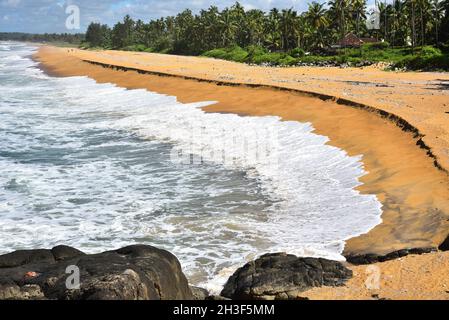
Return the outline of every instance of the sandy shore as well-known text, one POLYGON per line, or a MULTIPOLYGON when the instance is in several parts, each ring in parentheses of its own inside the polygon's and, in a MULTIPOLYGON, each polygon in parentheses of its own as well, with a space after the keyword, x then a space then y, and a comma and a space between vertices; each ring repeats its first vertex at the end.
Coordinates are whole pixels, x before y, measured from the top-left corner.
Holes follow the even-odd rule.
MULTIPOLYGON (((363 193, 376 194, 383 205, 382 223, 366 234, 350 239, 347 243, 345 254, 357 254, 370 253, 385 254, 398 249, 417 247, 437 247, 449 233, 449 179, 446 171, 436 168, 435 163, 445 170, 449 168, 449 109, 449 75, 436 73, 402 73, 384 72, 373 68, 359 69, 317 68, 268 68, 247 66, 235 63, 203 58, 108 51, 97 52, 47 47, 42 47, 36 57, 50 74, 64 76, 86 75, 100 82, 111 82, 126 88, 145 88, 153 91, 177 96, 181 102, 189 102, 211 100, 219 102, 204 109, 211 112, 230 112, 249 115, 277 115, 286 120, 294 120, 312 123, 317 133, 330 137, 329 144, 342 148, 350 155, 362 155, 365 168, 369 173, 362 178, 363 185, 358 188, 363 193), (111 69, 89 63, 82 60, 99 63, 182 76, 232 83, 261 84, 308 91, 336 97, 332 100, 323 100, 296 92, 276 90, 265 87, 251 88, 244 86, 218 85, 214 83, 111 69), (372 107, 371 112, 337 103, 339 96, 372 107), (420 134, 404 131, 397 119, 401 119, 420 134), (392 119, 383 118, 377 113, 379 109, 388 112, 392 119), (427 150, 419 146, 419 140, 431 149, 432 158, 427 150)), ((401 281, 387 281, 380 286, 394 290, 382 297, 393 298, 420 298, 426 292, 404 292, 393 295, 400 291, 407 278, 413 286, 413 272, 403 274, 404 263, 412 271, 423 274, 420 270, 428 270, 437 276, 441 267, 446 269, 449 257, 442 252, 419 256, 410 256, 398 260, 382 263, 382 271, 396 275, 401 274, 401 281)), ((372 290, 347 291, 351 286, 361 288, 365 278, 365 266, 354 267, 355 276, 346 287, 335 289, 340 291, 311 292, 309 297, 371 298, 372 290)), ((432 298, 447 298, 445 278, 424 283, 432 283, 432 298)))
POLYGON ((353 277, 343 287, 323 287, 312 289, 301 295, 310 299, 331 300, 339 299, 344 300, 360 299, 369 300, 385 299, 400 300, 414 299, 419 300, 449 300, 449 279, 448 275, 449 265, 449 252, 439 252, 435 253, 420 255, 410 255, 399 259, 370 265, 356 266, 348 266, 353 272, 353 277))

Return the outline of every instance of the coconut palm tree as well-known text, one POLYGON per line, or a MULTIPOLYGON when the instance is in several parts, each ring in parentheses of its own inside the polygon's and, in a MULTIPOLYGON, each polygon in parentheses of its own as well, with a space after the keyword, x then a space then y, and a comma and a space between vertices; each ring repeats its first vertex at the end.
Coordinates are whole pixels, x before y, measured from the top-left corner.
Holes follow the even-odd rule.
MULTIPOLYGON (((310 1, 307 11, 299 14, 292 9, 273 9, 268 13, 255 9, 246 11, 240 3, 235 3, 232 7, 219 10, 215 5, 194 15, 189 9, 177 15, 153 20, 149 22, 135 21, 128 16, 111 29, 104 25, 90 24, 85 38, 93 44, 106 47, 123 48, 139 45, 160 51, 170 51, 183 54, 200 54, 206 51, 236 44, 242 47, 257 45, 272 51, 281 50, 288 51, 296 47, 307 49, 317 49, 345 35, 349 31, 354 31, 359 37, 365 33, 364 22, 366 18, 366 0, 330 0, 328 4, 322 4, 315 0, 310 1)), ((431 41, 437 44, 449 40, 449 0, 388 0, 393 3, 387 4, 385 0, 376 0, 381 16, 381 27, 384 38, 394 45, 406 45, 411 38, 412 49, 418 44, 423 45, 431 41)))
POLYGON ((430 2, 427 0, 417 0, 418 10, 419 8, 420 22, 420 38, 422 47, 425 43, 426 25, 427 18, 431 15, 431 9, 430 2))
POLYGON ((236 33, 236 43, 241 46, 246 46, 248 43, 249 36, 245 10, 243 6, 238 2, 237 2, 230 8, 230 12, 231 12, 237 26, 236 33))
POLYGON ((236 31, 238 27, 236 22, 233 16, 231 11, 228 9, 224 9, 221 13, 218 20, 219 25, 222 36, 222 45, 226 47, 229 46, 230 43, 234 42, 235 36, 235 31, 236 31))
POLYGON ((380 29, 383 29, 384 31, 384 39, 386 42, 387 38, 388 34, 387 35, 388 25, 388 12, 387 14, 388 7, 385 0, 385 2, 384 2, 381 1, 377 2, 377 8, 379 13, 380 19, 380 29))
POLYGON ((249 32, 249 42, 256 45, 261 46, 263 39, 264 35, 265 21, 265 13, 260 10, 254 9, 248 11, 246 15, 247 19, 247 24, 249 32))
POLYGON ((278 9, 274 8, 270 10, 270 11, 267 18, 266 29, 266 42, 268 43, 269 47, 270 48, 276 50, 282 47, 282 44, 280 28, 280 14, 278 9))
POLYGON ((330 24, 326 15, 326 9, 324 8, 324 4, 320 3, 314 1, 308 5, 308 10, 305 15, 309 23, 316 29, 323 28, 321 27, 326 27, 330 24))
POLYGON ((352 0, 351 5, 351 7, 353 15, 355 15, 356 19, 356 32, 357 36, 360 36, 360 23, 362 19, 366 21, 366 0, 352 0))
POLYGON ((443 18, 445 11, 443 6, 443 2, 439 0, 431 0, 431 11, 433 20, 433 24, 435 32, 435 44, 438 45, 439 43, 439 30, 441 19, 443 18))
POLYGON ((441 40, 445 41, 449 41, 449 0, 443 0, 441 4, 444 10, 444 14, 440 22, 439 35, 439 40, 441 37, 441 40))
POLYGON ((405 1, 409 14, 408 14, 411 27, 411 40, 412 48, 413 52, 416 45, 416 38, 417 40, 416 33, 416 15, 417 1, 419 0, 405 0, 405 1))
POLYGON ((294 34, 295 34, 294 29, 295 21, 297 17, 297 13, 291 8, 292 9, 286 9, 282 10, 279 21, 279 22, 281 37, 282 50, 286 51, 291 48, 291 40, 294 34))
POLYGON ((350 5, 350 4, 349 0, 331 0, 328 4, 330 8, 331 15, 340 32, 340 37, 342 38, 345 36, 346 32, 346 26, 349 13, 350 5))
POLYGON ((308 10, 305 14, 305 18, 307 23, 311 28, 313 33, 315 36, 315 45, 319 47, 323 46, 324 43, 323 38, 324 28, 329 27, 329 21, 327 17, 326 10, 324 7, 324 5, 317 2, 313 2, 309 5, 308 10))

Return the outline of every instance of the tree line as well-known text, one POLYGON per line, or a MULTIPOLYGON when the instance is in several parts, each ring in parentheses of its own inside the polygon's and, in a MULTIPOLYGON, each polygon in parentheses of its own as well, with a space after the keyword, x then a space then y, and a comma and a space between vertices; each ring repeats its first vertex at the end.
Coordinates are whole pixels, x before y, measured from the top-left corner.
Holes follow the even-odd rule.
POLYGON ((60 34, 52 33, 38 34, 20 33, 16 32, 6 33, 0 33, 0 41, 6 41, 4 40, 14 41, 37 42, 60 42, 78 45, 85 40, 85 34, 72 34, 66 33, 60 34))
POLYGON ((379 2, 377 7, 380 18, 377 28, 369 30, 367 26, 367 19, 371 16, 367 9, 367 0, 331 0, 325 4, 314 2, 309 3, 306 11, 300 13, 292 9, 281 10, 274 8, 267 12, 255 9, 245 10, 241 4, 237 2, 232 6, 220 11, 215 5, 194 14, 188 9, 174 16, 165 17, 145 22, 141 20, 134 21, 130 16, 125 16, 123 20, 115 24, 112 28, 107 25, 91 22, 86 33, 86 40, 89 46, 116 49, 143 50, 195 55, 217 48, 236 46, 244 47, 259 46, 273 52, 280 51, 285 52, 297 48, 309 51, 319 50, 335 43, 346 34, 351 32, 361 37, 371 36, 386 41, 395 46, 408 46, 436 45, 449 41, 449 0, 395 0, 390 4, 379 2))

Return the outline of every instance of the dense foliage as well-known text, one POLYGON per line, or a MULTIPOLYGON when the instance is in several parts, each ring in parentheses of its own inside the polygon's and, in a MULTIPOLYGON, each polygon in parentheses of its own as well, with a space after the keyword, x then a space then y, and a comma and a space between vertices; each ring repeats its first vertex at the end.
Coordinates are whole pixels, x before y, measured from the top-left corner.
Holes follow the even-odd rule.
POLYGON ((311 54, 305 55, 301 49, 294 49, 288 52, 269 52, 262 48, 254 46, 250 46, 244 49, 237 46, 229 48, 214 49, 203 53, 204 56, 228 60, 253 64, 280 65, 286 66, 293 65, 305 65, 340 66, 344 65, 359 66, 364 66, 380 62, 390 62, 393 68, 397 68, 437 70, 449 70, 449 55, 444 46, 443 50, 430 46, 418 47, 414 49, 410 47, 390 47, 388 43, 382 42, 387 46, 379 46, 376 44, 365 44, 358 48, 351 48, 341 49, 325 54, 311 54))
MULTIPOLYGON (((414 60, 413 66, 423 65, 422 61, 431 61, 423 58, 416 59, 422 50, 418 48, 428 45, 439 46, 449 40, 449 0, 394 0, 392 4, 379 3, 377 10, 379 19, 377 28, 367 28, 367 19, 373 16, 372 12, 368 12, 366 0, 331 0, 326 4, 311 1, 307 11, 299 13, 291 9, 279 10, 275 8, 266 13, 258 9, 246 10, 237 1, 232 7, 221 10, 213 6, 194 15, 189 9, 176 15, 150 21, 146 23, 140 20, 136 21, 127 16, 111 28, 94 22, 88 27, 85 46, 138 51, 157 52, 207 56, 243 62, 289 65, 308 62, 327 61, 357 63, 365 60, 394 62, 399 66, 407 66, 405 62, 414 60), (388 46, 378 47, 365 46, 361 50, 329 52, 329 48, 350 32, 360 37, 373 37, 396 48, 388 50, 388 46)), ((447 68, 447 56, 437 48, 433 56, 440 56, 435 61, 447 68)))
POLYGON ((268 13, 255 9, 246 11, 238 2, 231 7, 220 11, 217 7, 213 6, 196 14, 186 10, 177 15, 158 19, 146 23, 140 20, 135 21, 128 16, 111 28, 106 25, 92 23, 87 30, 86 41, 92 46, 120 49, 163 51, 184 54, 198 54, 217 48, 238 46, 244 48, 253 45, 258 46, 270 51, 287 51, 298 48, 308 51, 323 48, 334 43, 350 31, 359 36, 372 36, 387 41, 394 46, 402 46, 406 45, 419 46, 440 43, 449 40, 449 0, 396 0, 390 5, 379 1, 380 27, 375 30, 367 30, 366 21, 368 14, 366 0, 330 0, 327 5, 314 2, 310 3, 307 11, 299 13, 291 9, 279 10, 275 8, 268 13))
POLYGON ((389 5, 379 0, 377 10, 379 19, 376 28, 367 28, 367 20, 372 20, 373 14, 367 10, 366 0, 331 0, 326 4, 311 2, 305 12, 298 13, 292 9, 279 10, 274 8, 267 12, 255 9, 246 10, 237 1, 232 7, 221 10, 214 6, 195 14, 188 9, 176 15, 145 22, 141 20, 136 21, 127 16, 111 28, 107 25, 96 23, 89 24, 85 37, 80 34, 53 34, 37 35, 17 33, 0 33, 0 40, 13 40, 51 42, 61 42, 77 44, 83 41, 82 46, 88 48, 100 48, 183 54, 188 55, 200 55, 249 63, 279 65, 334 63, 362 64, 383 61, 393 62, 398 67, 449 69, 449 56, 447 48, 449 41, 449 0, 394 0, 389 5), (380 40, 381 45, 366 45, 356 49, 330 49, 349 32, 361 37, 370 37, 380 40))

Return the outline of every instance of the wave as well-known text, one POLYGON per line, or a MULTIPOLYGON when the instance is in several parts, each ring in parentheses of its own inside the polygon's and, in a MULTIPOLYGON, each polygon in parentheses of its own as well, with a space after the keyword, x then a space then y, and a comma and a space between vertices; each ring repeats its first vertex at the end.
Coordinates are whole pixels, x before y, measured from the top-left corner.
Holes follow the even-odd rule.
POLYGON ((311 256, 342 260, 341 252, 347 239, 366 232, 381 222, 381 205, 374 195, 361 194, 354 188, 360 185, 359 178, 365 174, 360 156, 350 157, 342 150, 327 144, 328 138, 314 133, 312 124, 281 120, 277 117, 244 117, 232 114, 205 113, 202 108, 214 101, 182 104, 174 97, 141 90, 127 90, 111 84, 100 84, 86 77, 54 78, 43 75, 27 57, 31 49, 18 48, 19 53, 13 52, 6 63, 17 59, 18 64, 6 69, 7 85, 1 90, 0 111, 3 117, 0 135, 0 186, 4 187, 0 195, 0 250, 6 251, 15 248, 46 247, 60 243, 69 244, 89 252, 111 249, 134 242, 142 242, 165 248, 178 255, 192 283, 217 291, 232 271, 247 260, 267 252, 284 251, 302 256, 311 256))

